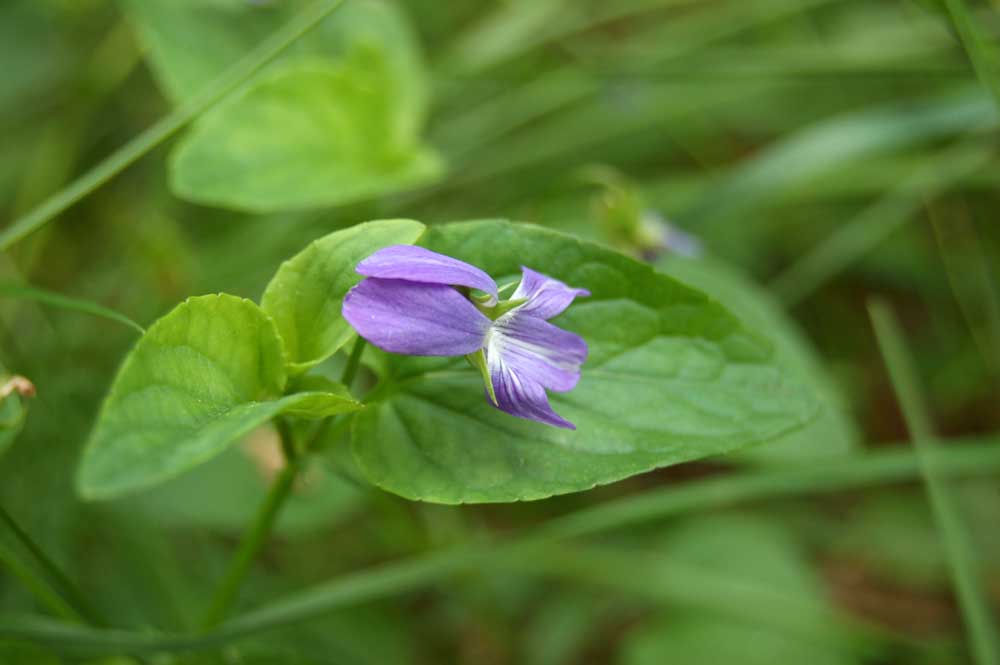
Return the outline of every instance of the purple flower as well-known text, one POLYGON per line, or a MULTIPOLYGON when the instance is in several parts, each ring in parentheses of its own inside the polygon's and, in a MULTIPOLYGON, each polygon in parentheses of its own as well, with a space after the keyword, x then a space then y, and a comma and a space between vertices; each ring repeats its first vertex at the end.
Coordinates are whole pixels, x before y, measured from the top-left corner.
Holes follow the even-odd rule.
POLYGON ((380 250, 358 263, 357 272, 367 276, 344 297, 343 316, 363 338, 380 348, 393 353, 424 356, 465 356, 483 372, 492 404, 509 414, 573 430, 575 426, 554 412, 547 399, 546 389, 564 393, 574 388, 580 377, 580 367, 589 352, 583 339, 546 321, 564 311, 576 297, 590 294, 522 266, 522 279, 508 300, 501 301, 498 286, 488 274, 470 264, 415 246, 399 245, 380 250), (472 294, 471 289, 479 290, 483 295, 472 294))

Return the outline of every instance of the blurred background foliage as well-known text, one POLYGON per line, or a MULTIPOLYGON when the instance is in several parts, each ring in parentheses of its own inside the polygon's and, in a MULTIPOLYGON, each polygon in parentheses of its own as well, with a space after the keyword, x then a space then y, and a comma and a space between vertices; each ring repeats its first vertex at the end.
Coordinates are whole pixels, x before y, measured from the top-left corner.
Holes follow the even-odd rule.
MULTIPOLYGON (((269 431, 164 487, 119 502, 83 505, 72 492, 76 460, 119 361, 137 336, 130 328, 31 296, 25 284, 110 308, 146 325, 188 295, 224 291, 256 299, 280 262, 320 235, 371 218, 406 217, 432 223, 492 216, 525 220, 615 246, 714 296, 775 340, 788 365, 827 399, 828 410, 808 428, 733 458, 683 465, 585 493, 528 504, 452 508, 408 503, 359 483, 335 450, 306 474, 241 600, 244 608, 372 564, 515 531, 568 511, 640 492, 773 465, 822 465, 909 438, 867 318, 866 299, 883 295, 901 315, 934 420, 943 436, 995 442, 1000 425, 1000 242, 994 42, 1000 19, 988 3, 891 0, 497 0, 348 0, 342 8, 194 126, 0 256, 0 357, 4 374, 30 378, 38 396, 9 395, 0 406, 0 502, 66 570, 110 624, 142 630, 189 630, 281 461, 269 431)), ((971 663, 942 548, 919 481, 808 498, 787 498, 703 511, 489 565, 422 590, 351 608, 205 653, 156 657, 156 663, 523 663, 529 665, 703 663, 971 663)), ((293 0, 4 0, 0 5, 0 137, 0 218, 16 220, 191 97, 309 3, 293 0)), ((983 566, 987 597, 1000 604, 1000 487, 995 476, 954 484, 983 566)), ((46 645, 2 642, 1 663, 63 663, 46 645)), ((30 611, 33 599, 8 574, 0 579, 0 611, 30 611)), ((18 546, 4 530, 0 554, 18 546)))

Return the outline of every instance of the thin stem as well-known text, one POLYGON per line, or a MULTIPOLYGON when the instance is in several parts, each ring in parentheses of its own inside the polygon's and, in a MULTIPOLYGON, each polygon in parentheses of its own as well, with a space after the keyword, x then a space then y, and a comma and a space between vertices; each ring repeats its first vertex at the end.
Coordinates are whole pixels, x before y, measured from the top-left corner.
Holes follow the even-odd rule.
POLYGON ((888 306, 880 302, 872 302, 869 308, 877 339, 916 451, 916 459, 927 488, 933 516, 941 533, 953 583, 956 589, 964 621, 971 640, 974 659, 979 665, 1000 665, 1000 652, 990 608, 978 570, 974 544, 961 516, 961 510, 948 484, 939 472, 940 455, 926 404, 919 388, 917 377, 897 320, 888 306))
POLYGON ((358 371, 360 364, 360 360, 366 344, 364 338, 358 336, 355 341, 352 350, 342 374, 341 381, 349 390, 353 383, 358 371))
POLYGON ((319 0, 289 21, 206 87, 203 91, 159 121, 36 208, 16 220, 0 234, 0 250, 5 250, 46 224, 58 215, 102 186, 140 158, 161 144, 245 83, 341 5, 346 0, 319 0))
POLYGON ((72 622, 82 622, 84 618, 65 601, 41 579, 35 575, 33 571, 12 553, 0 544, 0 566, 7 568, 11 574, 20 581, 22 585, 42 604, 58 616, 72 622))
MULTIPOLYGON (((255 521, 245 533, 225 575, 217 590, 201 623, 202 628, 207 629, 213 628, 225 618, 237 597, 243 582, 256 556, 267 539, 286 500, 292 491, 299 467, 299 460, 295 458, 286 459, 286 465, 275 480, 267 496, 258 511, 255 521)), ((291 442, 283 442, 283 451, 291 447, 291 442)))
POLYGON ((107 624, 87 600, 85 596, 72 581, 62 570, 43 550, 20 525, 7 510, 0 506, 0 519, 13 535, 30 554, 61 594, 66 597, 74 609, 75 614, 84 618, 92 625, 102 626, 107 624))
POLYGON ((128 317, 116 311, 93 302, 81 299, 65 296, 61 294, 21 284, 0 283, 0 296, 30 300, 56 307, 85 313, 114 321, 131 328, 141 334, 145 334, 145 329, 140 325, 128 317))

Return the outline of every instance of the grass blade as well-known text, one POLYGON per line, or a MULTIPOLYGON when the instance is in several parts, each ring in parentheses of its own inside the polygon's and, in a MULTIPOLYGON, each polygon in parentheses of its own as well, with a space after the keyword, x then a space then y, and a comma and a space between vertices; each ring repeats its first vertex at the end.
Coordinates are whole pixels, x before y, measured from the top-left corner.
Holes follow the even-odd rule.
MULTIPOLYGON (((45 573, 53 584, 71 604, 66 606, 74 618, 87 621, 96 626, 102 626, 106 624, 84 595, 63 571, 4 508, 0 506, 0 521, 28 553, 45 573)), ((47 591, 48 587, 41 581, 36 586, 18 572, 25 569, 30 576, 30 571, 19 566, 15 558, 4 561, 20 579, 31 586, 36 595, 44 599, 42 593, 47 591)), ((54 609, 59 609, 58 605, 45 601, 54 609)), ((56 600, 65 605, 61 597, 55 595, 56 600)), ((60 609, 59 613, 65 615, 60 609)))
POLYGON ((982 146, 982 138, 964 141, 946 150, 930 163, 916 171, 876 202, 839 228, 830 238, 782 272, 772 281, 771 286, 785 304, 791 306, 800 302, 839 273, 874 249, 900 227, 913 220, 916 212, 929 199, 948 189, 951 184, 982 168, 992 157, 992 150, 982 146))
POLYGON ((940 474, 940 454, 926 406, 918 385, 915 371, 898 323, 888 305, 875 301, 868 306, 879 346, 887 367, 916 450, 916 458, 927 489, 934 518, 940 531, 963 616, 971 640, 974 659, 978 665, 1000 665, 1000 653, 990 607, 978 572, 973 543, 960 514, 960 509, 948 485, 940 474))
POLYGON ((37 577, 29 567, 24 564, 11 552, 0 544, 0 568, 6 568, 12 576, 18 579, 24 588, 28 590, 40 603, 56 615, 74 623, 81 622, 82 618, 79 614, 43 581, 37 577))
POLYGON ((1000 107, 1000 74, 997 70, 996 63, 1000 62, 1000 53, 988 39, 981 29, 979 24, 964 0, 943 0, 952 24, 973 66, 975 72, 980 81, 991 93, 996 104, 1000 107))
POLYGON ((0 284, 0 296, 6 296, 11 298, 31 300, 44 304, 64 309, 81 312, 114 321, 129 327, 144 335, 145 330, 142 326, 123 314, 111 309, 90 301, 75 298, 33 287, 7 283, 9 284, 0 284))

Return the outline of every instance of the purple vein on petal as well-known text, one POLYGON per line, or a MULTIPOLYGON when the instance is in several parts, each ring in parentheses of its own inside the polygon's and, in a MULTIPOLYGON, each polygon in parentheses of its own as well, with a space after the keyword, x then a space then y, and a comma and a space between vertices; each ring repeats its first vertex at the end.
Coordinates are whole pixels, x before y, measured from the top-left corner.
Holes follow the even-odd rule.
POLYGON ((580 378, 580 367, 586 358, 588 351, 587 343, 580 337, 539 318, 514 311, 495 321, 488 338, 487 355, 489 360, 500 358, 519 375, 528 377, 549 389, 562 392, 572 390, 580 378))
POLYGON ((508 364, 499 358, 490 362, 490 373, 498 403, 497 408, 511 415, 532 420, 567 429, 576 429, 573 424, 555 412, 550 405, 544 387, 530 378, 518 375, 508 364))
POLYGON ((360 262, 357 266, 357 272, 365 276, 386 279, 393 279, 434 284, 463 286, 478 289, 490 295, 492 300, 486 304, 493 305, 497 300, 497 284, 488 274, 476 267, 456 259, 420 247, 409 245, 395 245, 380 250, 360 262))
POLYGON ((580 379, 580 366, 586 358, 588 349, 584 340, 576 334, 561 329, 539 318, 515 310, 495 321, 487 339, 487 362, 491 379, 500 409, 510 414, 560 427, 576 429, 571 423, 560 416, 551 408, 545 389, 564 392, 574 388, 580 379))

